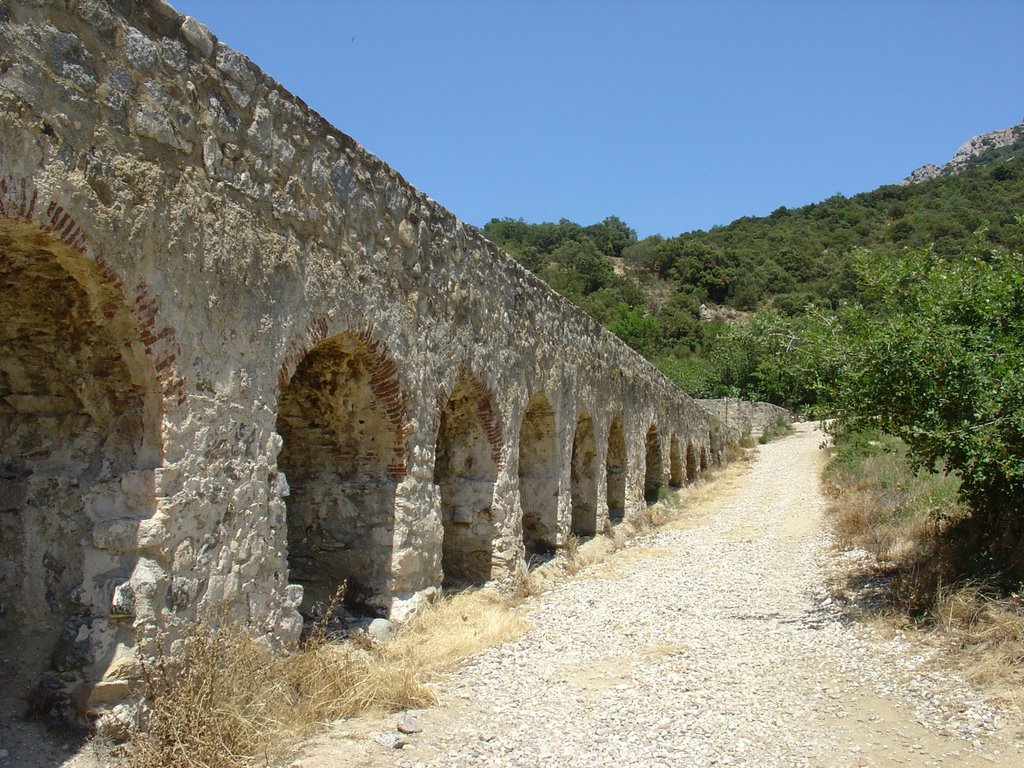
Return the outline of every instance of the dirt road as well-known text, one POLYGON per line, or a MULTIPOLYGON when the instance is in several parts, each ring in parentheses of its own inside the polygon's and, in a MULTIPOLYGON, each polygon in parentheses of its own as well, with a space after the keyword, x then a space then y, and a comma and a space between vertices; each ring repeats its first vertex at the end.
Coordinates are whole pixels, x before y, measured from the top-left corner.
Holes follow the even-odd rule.
POLYGON ((821 518, 825 503, 819 488, 821 435, 807 424, 788 437, 763 447, 753 463, 730 469, 703 502, 693 490, 685 519, 589 568, 535 601, 528 616, 535 628, 516 641, 482 653, 438 686, 439 706, 413 714, 423 732, 400 737, 408 743, 400 750, 380 744, 395 732, 396 716, 340 722, 296 757, 293 768, 453 766, 838 766, 1024 766, 1020 717, 991 708, 955 674, 932 663, 929 651, 911 638, 878 636, 871 629, 846 621, 827 593, 826 576, 837 560, 821 518))

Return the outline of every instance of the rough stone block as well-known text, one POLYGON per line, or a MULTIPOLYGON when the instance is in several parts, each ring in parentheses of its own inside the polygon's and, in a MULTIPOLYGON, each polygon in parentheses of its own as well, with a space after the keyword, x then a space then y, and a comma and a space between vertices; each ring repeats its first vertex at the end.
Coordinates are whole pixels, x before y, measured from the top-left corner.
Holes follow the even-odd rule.
POLYGON ((99 521, 94 524, 92 537, 93 545, 100 549, 112 551, 124 552, 135 551, 137 547, 139 521, 131 519, 118 519, 99 521))

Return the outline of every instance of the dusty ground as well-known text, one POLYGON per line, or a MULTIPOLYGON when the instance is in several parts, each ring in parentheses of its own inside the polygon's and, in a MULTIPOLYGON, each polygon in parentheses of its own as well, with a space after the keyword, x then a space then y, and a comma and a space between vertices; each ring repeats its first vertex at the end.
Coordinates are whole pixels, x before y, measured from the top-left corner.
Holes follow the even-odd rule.
MULTIPOLYGON (((484 652, 437 685, 438 706, 411 713, 423 732, 402 736, 404 748, 383 747, 379 742, 397 736, 395 714, 336 723, 288 763, 295 768, 450 766, 786 766, 1024 766, 1024 723, 1018 713, 993 709, 916 638, 883 635, 846 619, 828 594, 828 574, 845 565, 822 526, 823 499, 817 482, 823 459, 820 435, 805 425, 792 435, 763 447, 754 463, 733 465, 710 484, 684 490, 673 502, 685 506, 685 517, 560 584, 526 606, 534 629, 514 642, 484 652)), ((0 768, 99 768, 109 763, 88 746, 76 754, 23 725, 6 710, 0 713, 0 749, 10 750, 0 768)))
POLYGON ((692 506, 686 519, 589 568, 537 600, 529 613, 534 629, 519 640, 485 652, 437 686, 439 706, 412 714, 423 732, 400 737, 408 743, 400 750, 377 743, 397 733, 394 715, 337 723, 293 760, 294 768, 449 766, 1006 766, 1024 766, 1024 732, 1019 714, 994 709, 953 672, 936 663, 931 650, 905 636, 886 637, 846 620, 827 594, 827 574, 838 562, 820 520, 825 504, 819 489, 821 435, 804 425, 795 434, 761 448, 759 457, 744 469, 732 468, 707 499, 692 506))
POLYGON ((36 674, 27 672, 45 667, 45 661, 32 645, 34 639, 29 636, 0 639, 0 684, 3 694, 0 698, 0 768, 106 768, 99 745, 87 745, 83 734, 66 731, 54 732, 38 721, 25 721, 26 701, 35 686, 36 674), (19 644, 23 647, 10 647, 19 644))

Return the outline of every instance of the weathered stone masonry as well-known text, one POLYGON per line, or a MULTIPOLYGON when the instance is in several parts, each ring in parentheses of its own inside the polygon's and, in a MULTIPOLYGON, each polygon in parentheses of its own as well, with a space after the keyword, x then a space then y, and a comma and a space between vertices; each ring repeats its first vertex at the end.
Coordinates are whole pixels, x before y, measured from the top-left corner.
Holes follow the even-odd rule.
POLYGON ((96 703, 122 696, 139 652, 151 652, 155 638, 203 615, 242 618, 280 643, 296 639, 304 611, 348 580, 347 602, 399 620, 441 585, 518 579, 526 556, 562 546, 571 532, 588 536, 640 511, 661 483, 691 481, 713 453, 706 414, 632 351, 318 115, 198 23, 153 0, 7 0, 0 5, 0 299, 3 345, 0 360, 0 651, 32 646, 35 668, 96 703))

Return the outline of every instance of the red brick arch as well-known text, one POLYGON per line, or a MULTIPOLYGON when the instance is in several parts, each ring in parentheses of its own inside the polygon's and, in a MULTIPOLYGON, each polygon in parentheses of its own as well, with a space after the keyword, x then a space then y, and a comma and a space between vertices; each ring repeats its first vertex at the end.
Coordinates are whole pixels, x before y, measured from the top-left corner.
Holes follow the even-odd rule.
POLYGON ((0 219, 32 223, 72 249, 93 265, 100 283, 113 289, 111 297, 100 309, 107 318, 111 318, 117 313, 122 302, 130 311, 158 383, 163 411, 168 411, 182 404, 185 398, 184 381, 177 371, 175 363, 181 351, 170 326, 160 324, 158 300, 150 295, 149 288, 145 282, 139 282, 132 291, 128 289, 111 265, 91 248, 85 231, 65 207, 53 199, 44 204, 40 202, 39 191, 30 180, 8 176, 0 176, 0 219))
POLYGON ((446 392, 439 393, 437 399, 437 417, 440 424, 441 414, 447 406, 453 388, 463 381, 469 382, 477 399, 477 413, 486 434, 490 448, 491 457, 500 471, 503 462, 502 439, 502 429, 500 419, 494 410, 493 402, 494 398, 492 390, 486 386, 463 365, 451 388, 446 392))
MULTIPOLYGON (((370 388, 376 401, 380 404, 394 430, 395 444, 394 453, 388 467, 388 474, 395 479, 404 477, 407 471, 406 462, 406 441, 411 428, 398 374, 398 368, 391 356, 385 343, 376 339, 372 330, 365 327, 358 331, 344 331, 331 336, 349 335, 356 340, 358 348, 372 360, 373 368, 370 378, 370 388)), ((328 338, 329 328, 327 319, 319 318, 310 323, 297 340, 293 342, 285 357, 278 374, 278 397, 284 391, 302 360, 319 344, 328 338)))

